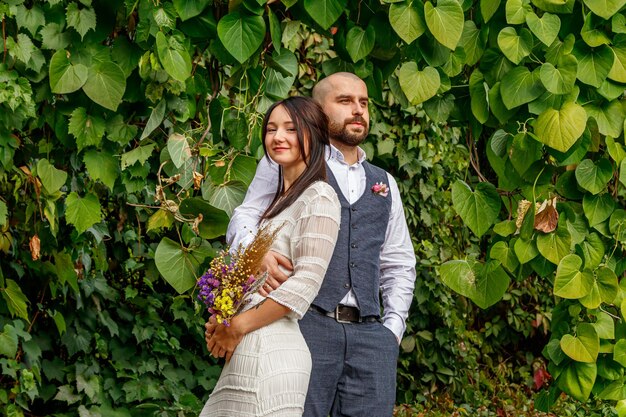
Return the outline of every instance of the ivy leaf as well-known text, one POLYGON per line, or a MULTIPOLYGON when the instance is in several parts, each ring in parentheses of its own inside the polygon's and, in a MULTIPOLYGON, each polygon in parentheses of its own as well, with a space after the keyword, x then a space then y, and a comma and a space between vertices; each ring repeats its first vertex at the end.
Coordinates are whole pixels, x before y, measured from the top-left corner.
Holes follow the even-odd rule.
POLYGON ((167 142, 167 146, 169 154, 176 168, 180 168, 191 156, 191 149, 188 142, 186 137, 177 133, 173 133, 175 134, 170 135, 167 142))
POLYGON ((86 81, 88 76, 88 68, 82 64, 73 65, 69 59, 69 52, 62 50, 58 50, 51 58, 49 69, 49 79, 52 92, 58 94, 66 94, 76 91, 82 87, 86 81))
POLYGON ((595 14, 601 17, 606 20, 608 20, 620 10, 626 4, 626 0, 584 0, 585 5, 595 14))
POLYGON ((90 177, 94 180, 100 180, 112 191, 116 180, 119 175, 119 165, 118 158, 108 153, 94 150, 89 150, 83 155, 83 160, 90 177))
POLYGON ((471 74, 469 82, 469 87, 471 99, 471 108, 473 116, 481 123, 485 123, 488 119, 490 114, 489 111, 488 92, 489 88, 480 69, 476 68, 471 74))
POLYGON ((44 13, 38 5, 35 5, 29 9, 23 5, 15 6, 15 19, 18 27, 27 29, 30 33, 32 37, 36 36, 38 28, 44 25, 46 22, 44 13))
POLYGON ((542 144, 534 139, 528 134, 523 133, 519 133, 515 136, 508 153, 510 162, 518 173, 523 176, 533 163, 541 159, 542 155, 542 144))
POLYGON ((185 21, 201 14, 204 9, 211 3, 211 0, 173 0, 173 5, 176 10, 182 21, 185 21))
POLYGON ((611 40, 604 31, 603 26, 602 28, 603 23, 600 23, 601 19, 599 19, 592 13, 587 13, 585 19, 584 24, 580 32, 583 41, 589 46, 593 48, 603 45, 607 45, 611 44, 611 40))
POLYGON ((509 247, 506 242, 500 241, 495 243, 490 250, 490 256, 494 259, 500 261, 503 266, 510 272, 512 272, 519 266, 519 262, 513 247, 509 247))
POLYGON ((214 255, 214 250, 208 242, 203 240, 201 245, 196 247, 184 248, 179 244, 168 238, 163 238, 157 247, 154 257, 156 266, 163 278, 180 294, 184 293, 195 285, 198 277, 201 273, 199 267, 207 257, 214 255))
POLYGON ((130 151, 122 154, 121 159, 121 169, 124 170, 128 167, 138 162, 141 164, 145 163, 151 155, 154 149, 155 144, 150 144, 146 145, 140 146, 130 151))
POLYGON ((621 38, 615 37, 620 40, 614 43, 611 47, 614 54, 614 59, 613 64, 610 71, 609 70, 608 78, 617 82, 622 83, 626 83, 626 40, 625 42, 622 34, 617 36, 622 36, 621 38))
POLYGON ((428 28, 437 41, 451 50, 456 49, 462 34, 464 26, 464 18, 463 9, 460 3, 455 0, 438 0, 436 7, 428 0, 424 5, 425 20, 428 28))
POLYGON ((560 343, 561 348, 565 354, 577 362, 590 363, 595 363, 599 352, 599 339, 595 328, 590 323, 579 323, 576 328, 576 336, 574 336, 567 334, 562 337, 560 343))
POLYGON ((163 121, 165 115, 166 107, 166 100, 161 100, 153 109, 148 120, 140 138, 142 140, 149 136, 163 121))
POLYGON ((577 78, 584 83, 599 88, 605 81, 613 65, 615 57, 611 48, 605 45, 595 48, 589 48, 578 43, 573 51, 574 55, 578 61, 577 78))
POLYGON ((614 137, 619 137, 622 132, 624 124, 624 112, 620 100, 615 100, 608 103, 605 102, 600 105, 596 105, 591 103, 585 105, 584 108, 588 115, 590 117, 595 119, 597 123, 599 132, 603 135, 614 137))
POLYGON ((26 64, 30 61, 33 54, 35 53, 36 49, 30 38, 26 35, 21 33, 17 35, 17 43, 12 37, 8 37, 6 44, 9 54, 17 60, 22 62, 22 63, 26 64))
POLYGON ((533 38, 531 32, 526 29, 521 29, 519 36, 515 28, 511 27, 505 27, 498 33, 497 42, 503 54, 512 62, 517 65, 527 56, 531 53, 533 42, 533 38))
POLYGON ((578 64, 576 59, 572 54, 559 57, 557 68, 551 62, 546 62, 541 65, 540 74, 541 81, 547 90, 554 94, 561 95, 569 93, 573 90, 576 80, 578 64))
POLYGON ((106 125, 107 138, 112 141, 117 142, 122 146, 128 144, 136 135, 138 129, 136 125, 130 124, 125 122, 123 116, 118 114, 112 118, 108 119, 106 125))
POLYGON ((458 180, 452 185, 452 196, 453 206, 455 210, 461 217, 464 223, 480 238, 497 220, 501 205, 501 200, 495 188, 492 184, 484 182, 477 184, 474 193, 471 189, 465 182, 458 180))
POLYGON ((552 44, 557 37, 561 26, 561 19, 556 15, 545 12, 540 19, 534 12, 525 14, 525 20, 530 30, 544 45, 549 46, 552 44))
POLYGON ((0 200, 0 226, 3 226, 7 224, 8 216, 8 209, 6 204, 4 201, 0 200))
POLYGON ((373 25, 369 25, 365 30, 357 26, 354 27, 349 30, 346 36, 346 48, 353 62, 355 63, 368 56, 374 47, 375 37, 375 31, 373 25))
POLYGON ((524 264, 534 259, 539 253, 539 252, 534 241, 528 241, 522 238, 520 238, 515 242, 514 246, 514 250, 517 257, 520 263, 524 264))
POLYGON ((623 145, 617 142, 611 137, 606 137, 605 140, 608 152, 611 158, 619 165, 625 157, 626 159, 626 152, 623 145))
POLYGON ((224 210, 218 209, 202 198, 198 197, 184 199, 181 203, 179 209, 181 214, 185 216, 197 217, 201 214, 203 219, 198 226, 199 235, 206 239, 213 239, 225 235, 229 220, 229 216, 224 210))
POLYGON ((9 358, 14 358, 17 352, 18 344, 18 337, 14 327, 7 323, 4 326, 3 332, 0 333, 0 354, 9 358))
POLYGON ((485 22, 488 22, 495 13, 500 6, 501 0, 480 0, 480 8, 482 16, 485 22))
POLYGON ((67 221, 75 227, 77 231, 81 234, 95 224, 100 222, 102 219, 101 207, 96 195, 89 193, 85 197, 81 198, 76 192, 72 192, 66 199, 66 204, 65 217, 67 221))
POLYGON ((257 165, 256 159, 254 158, 242 155, 239 155, 233 160, 230 171, 231 179, 236 181, 240 181, 246 185, 246 186, 250 184, 255 174, 257 165))
POLYGON ((271 97, 279 100, 287 97, 292 86, 296 78, 298 69, 298 61, 294 53, 285 48, 273 52, 271 57, 272 65, 268 68, 265 86, 265 93, 271 97))
POLYGON ((440 273, 442 281, 453 290, 458 293, 469 298, 481 308, 486 309, 500 300, 506 291, 510 282, 510 278, 497 261, 491 261, 485 264, 473 261, 458 260, 454 260, 443 263, 440 268, 440 273))
MULTIPOLYGON (((29 322, 27 306, 28 300, 17 283, 9 278, 5 280, 6 287, 1 292, 7 307, 12 317, 17 316, 29 322)), ((5 332, 6 330, 6 324, 5 326, 5 332)))
POLYGON ((581 304, 589 309, 594 309, 599 307, 603 302, 611 305, 617 296, 619 289, 618 279, 614 272, 609 267, 600 267, 595 272, 595 279, 591 290, 589 294, 581 299, 580 300, 581 304))
POLYGON ((428 66, 423 71, 419 71, 416 63, 412 61, 403 64, 399 71, 399 77, 400 85, 408 100, 413 104, 419 104, 435 96, 441 84, 439 72, 435 68, 428 66))
POLYGON ((424 18, 423 4, 419 1, 413 0, 408 2, 395 3, 390 6, 389 11, 389 21, 393 29, 407 45, 412 43, 416 39, 420 37, 426 30, 426 24, 424 18))
POLYGON ((63 284, 68 283, 73 290, 77 293, 79 292, 78 283, 78 276, 75 270, 74 262, 73 262, 70 254, 66 252, 58 252, 54 254, 54 270, 62 285, 63 284))
POLYGON ((503 77, 500 90, 502 100, 507 108, 511 109, 530 102, 541 96, 545 90, 541 83, 539 71, 530 72, 528 68, 524 66, 518 66, 511 70, 503 77))
POLYGON ((74 27, 79 34, 81 34, 81 40, 88 31, 96 28, 96 15, 93 8, 88 8, 78 9, 78 3, 72 2, 67 7, 66 19, 68 27, 74 27))
MULTIPOLYGON (((613 360, 615 361, 624 367, 626 367, 626 339, 621 339, 616 342, 613 353, 613 360)), ((5 328, 6 330, 6 325, 5 328)))
POLYGON ((245 186, 240 181, 232 181, 216 186, 209 181, 205 181, 202 186, 202 197, 206 200, 213 206, 226 212, 230 218, 234 210, 234 209, 242 203, 245 196, 246 190, 245 186))
POLYGON ((328 30, 332 24, 336 21, 343 12, 343 10, 346 6, 346 0, 304 0, 304 8, 311 18, 325 30, 328 30))
POLYGON ((539 140, 548 146, 561 152, 566 152, 577 140, 583 133, 585 129, 587 120, 587 115, 583 107, 574 102, 567 102, 558 110, 548 108, 540 114, 536 122, 535 133, 539 140))
POLYGON ((118 65, 111 61, 99 61, 89 67, 87 80, 83 86, 84 91, 93 101, 110 110, 115 111, 122 100, 123 95, 126 87, 126 78, 124 72, 118 65))
POLYGON ((586 270, 579 271, 583 264, 582 259, 577 255, 571 254, 564 257, 558 265, 556 275, 554 286, 554 294, 560 297, 570 299, 579 299, 589 294, 592 288, 594 282, 594 278, 592 273, 586 270))
POLYGON ((41 180, 44 187, 48 194, 52 195, 58 191, 65 183, 67 179, 67 173, 54 167, 47 159, 43 158, 37 162, 37 174, 41 180))
POLYGON ((95 146, 99 145, 104 134, 105 130, 105 121, 99 117, 88 115, 83 107, 79 107, 72 112, 68 128, 69 133, 75 136, 77 145, 79 151, 88 146, 95 146))
POLYGON ((511 25, 526 23, 526 14, 530 13, 534 13, 529 0, 507 0, 505 8, 506 22, 511 25))
POLYGON ((561 227, 558 227, 555 232, 544 234, 540 234, 537 238, 537 247, 542 256, 543 256, 554 264, 560 264, 561 260, 569 254, 571 250, 571 235, 565 226, 561 227))
POLYGON ((584 241, 579 244, 580 249, 583 255, 584 261, 584 268, 591 270, 599 266, 605 254, 605 248, 604 244, 602 240, 598 234, 594 232, 590 234, 586 237, 584 241))
POLYGON ((282 48, 282 31, 281 24, 278 18, 274 12, 272 12, 271 8, 267 8, 270 31, 270 35, 275 52, 279 52, 282 48))
POLYGON ((460 42, 462 47, 465 52, 465 63, 470 66, 474 65, 479 61, 483 54, 486 46, 488 32, 486 28, 478 29, 473 21, 469 20, 464 22, 464 26, 462 36, 460 42))
POLYGON ((61 50, 65 48, 69 45, 71 41, 71 37, 69 33, 63 31, 63 27, 56 23, 48 23, 41 29, 40 33, 42 40, 42 48, 45 49, 57 50, 61 50))
MULTIPOLYGON (((265 22, 262 16, 254 16, 242 14, 237 11, 228 14, 219 21, 217 27, 218 37, 228 52, 240 63, 244 63, 261 45, 265 36, 266 30, 265 22)), ((316 4, 323 3, 323 0, 316 0, 316 4)))
POLYGON ((615 201, 611 195, 607 193, 599 195, 588 194, 586 192, 583 201, 583 211, 589 222, 589 226, 593 227, 609 218, 615 209, 615 201))
POLYGON ((159 59, 165 70, 173 79, 184 82, 190 77, 192 68, 191 58, 188 51, 184 47, 174 36, 166 37, 162 32, 158 32, 156 36, 156 42, 159 59))
POLYGON ((602 158, 595 162, 590 159, 583 160, 576 168, 575 175, 578 183, 581 187, 595 195, 599 193, 605 189, 613 174, 612 166, 609 160, 605 158, 602 158))
POLYGON ((174 222, 174 218, 173 214, 169 211, 164 209, 160 209, 153 213, 148 220, 147 231, 153 231, 163 229, 168 229, 172 226, 174 222))

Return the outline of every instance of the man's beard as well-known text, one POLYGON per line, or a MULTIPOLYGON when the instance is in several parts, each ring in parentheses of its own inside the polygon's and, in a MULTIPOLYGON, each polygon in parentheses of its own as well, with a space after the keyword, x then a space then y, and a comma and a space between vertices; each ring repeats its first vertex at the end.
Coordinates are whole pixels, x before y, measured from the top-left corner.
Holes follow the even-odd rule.
POLYGON ((368 125, 364 118, 357 116, 351 119, 345 120, 343 124, 331 121, 330 120, 329 126, 330 138, 334 140, 350 146, 356 146, 364 141, 368 134, 368 125), (350 133, 348 130, 348 124, 358 122, 362 124, 364 129, 363 133, 350 133))

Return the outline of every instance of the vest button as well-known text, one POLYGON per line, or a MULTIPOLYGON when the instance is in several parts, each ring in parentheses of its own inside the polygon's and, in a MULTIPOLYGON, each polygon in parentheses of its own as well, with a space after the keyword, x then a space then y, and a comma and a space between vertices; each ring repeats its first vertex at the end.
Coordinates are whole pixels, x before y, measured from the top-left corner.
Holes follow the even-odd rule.
POLYGON ((352 208, 351 206, 351 210, 353 211, 357 211, 357 208, 353 206, 352 208))
POLYGON ((357 225, 356 224, 352 224, 352 229, 356 229, 357 227, 357 225))
POLYGON ((345 289, 350 288, 350 284, 349 283, 345 283, 344 286, 345 289))
POLYGON ((352 268, 356 267, 356 264, 353 262, 351 262, 350 265, 352 268))
POLYGON ((357 244, 356 243, 352 243, 351 246, 351 248, 357 248, 357 244))

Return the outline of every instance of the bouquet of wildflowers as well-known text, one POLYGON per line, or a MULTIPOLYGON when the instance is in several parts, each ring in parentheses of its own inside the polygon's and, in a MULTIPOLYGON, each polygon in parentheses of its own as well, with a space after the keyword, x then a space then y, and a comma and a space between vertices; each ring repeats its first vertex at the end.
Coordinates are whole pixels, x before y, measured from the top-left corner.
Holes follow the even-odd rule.
POLYGON ((246 297, 259 289, 265 281, 267 273, 259 274, 260 269, 263 259, 273 243, 280 228, 270 230, 269 223, 259 229, 252 242, 246 247, 240 246, 234 253, 224 250, 211 261, 209 269, 199 278, 197 283, 199 290, 198 298, 205 304, 210 314, 216 317, 217 322, 229 325, 230 321, 245 303, 246 297))

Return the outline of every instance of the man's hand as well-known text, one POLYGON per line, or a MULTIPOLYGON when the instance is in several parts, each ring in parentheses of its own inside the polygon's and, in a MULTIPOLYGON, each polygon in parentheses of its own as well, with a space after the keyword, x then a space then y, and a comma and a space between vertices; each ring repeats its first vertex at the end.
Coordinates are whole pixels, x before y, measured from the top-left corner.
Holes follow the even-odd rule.
POLYGON ((205 326, 206 330, 205 335, 207 341, 207 348, 211 354, 216 358, 224 357, 227 363, 231 358, 235 349, 241 341, 244 335, 235 324, 232 320, 230 325, 228 327, 222 324, 215 324, 207 323, 205 326), (211 336, 206 336, 208 333, 211 336))
POLYGON ((281 266, 290 272, 293 270, 293 266, 289 259, 278 253, 270 250, 263 259, 262 270, 268 272, 268 276, 264 285, 258 290, 259 294, 265 297, 272 291, 277 288, 288 279, 288 275, 282 272, 278 267, 281 266))

